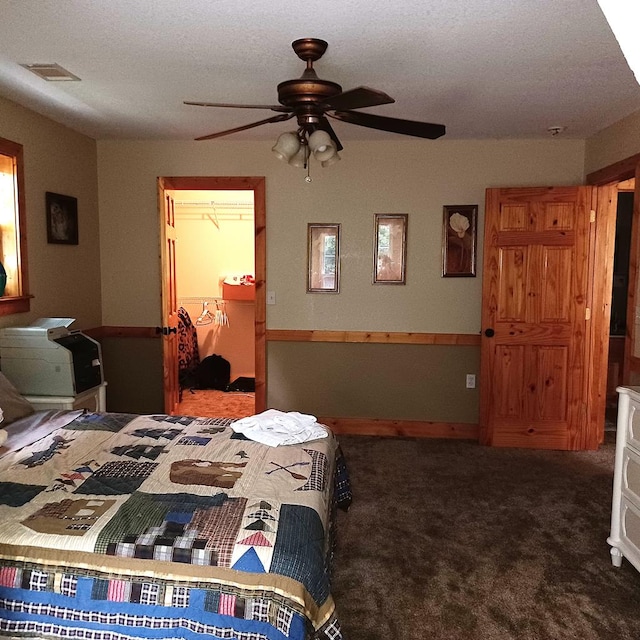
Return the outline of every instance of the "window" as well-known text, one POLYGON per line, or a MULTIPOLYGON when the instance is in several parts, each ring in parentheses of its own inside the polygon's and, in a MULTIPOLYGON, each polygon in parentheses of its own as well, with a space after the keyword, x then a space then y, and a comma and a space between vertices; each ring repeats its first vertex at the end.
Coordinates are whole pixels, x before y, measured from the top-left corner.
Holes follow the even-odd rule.
POLYGON ((28 284, 26 254, 26 233, 24 195, 23 146, 0 137, 0 266, 0 316, 29 311, 30 305, 30 297, 28 293, 28 284))

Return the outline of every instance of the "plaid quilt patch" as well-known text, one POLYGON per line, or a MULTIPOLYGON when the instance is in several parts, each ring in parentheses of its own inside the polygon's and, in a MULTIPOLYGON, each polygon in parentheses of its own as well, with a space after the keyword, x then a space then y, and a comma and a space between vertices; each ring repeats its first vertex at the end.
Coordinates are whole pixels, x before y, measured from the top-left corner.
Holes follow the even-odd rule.
POLYGON ((295 491, 324 491, 326 487, 328 461, 324 453, 313 450, 305 449, 303 450, 312 458, 312 468, 309 476, 305 484, 297 489, 295 491))
POLYGON ((20 586, 21 582, 21 578, 22 570, 15 567, 0 567, 0 586, 5 587, 12 588, 20 586))
POLYGON ((93 430, 100 431, 109 431, 115 433, 120 431, 136 417, 134 414, 122 413, 107 413, 109 414, 86 412, 81 415, 65 427, 66 430, 77 431, 89 431, 93 430))
POLYGON ((344 510, 348 510, 353 498, 348 470, 342 450, 339 446, 336 453, 336 465, 334 483, 334 500, 338 507, 344 510))
POLYGON ((132 493, 138 489, 157 467, 159 463, 151 462, 117 461, 110 461, 99 468, 76 489, 74 493, 83 494, 110 495, 124 495, 132 493))
POLYGON ((315 638, 319 639, 334 640, 342 640, 342 634, 340 626, 338 620, 334 617, 315 634, 315 638))
POLYGON ((68 574, 62 574, 60 580, 59 591, 62 595, 73 598, 76 597, 77 591, 78 580, 76 576, 68 574))
POLYGON ((191 591, 189 588, 176 586, 172 588, 171 593, 171 598, 170 605, 174 607, 188 607, 190 602, 190 595, 191 591))

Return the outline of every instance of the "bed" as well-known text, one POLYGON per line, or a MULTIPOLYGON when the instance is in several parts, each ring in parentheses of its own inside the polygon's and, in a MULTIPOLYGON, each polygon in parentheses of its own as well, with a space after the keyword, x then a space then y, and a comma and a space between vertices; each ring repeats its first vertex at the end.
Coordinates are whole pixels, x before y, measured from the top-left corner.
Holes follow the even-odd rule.
POLYGON ((24 416, 4 428, 9 437, 0 452, 0 635, 45 638, 81 638, 89 640, 124 640, 139 638, 202 640, 214 638, 245 640, 337 640, 342 637, 330 589, 333 512, 336 506, 347 507, 351 497, 347 474, 336 439, 332 436, 288 446, 265 446, 231 429, 232 419, 180 416, 50 411, 24 416))

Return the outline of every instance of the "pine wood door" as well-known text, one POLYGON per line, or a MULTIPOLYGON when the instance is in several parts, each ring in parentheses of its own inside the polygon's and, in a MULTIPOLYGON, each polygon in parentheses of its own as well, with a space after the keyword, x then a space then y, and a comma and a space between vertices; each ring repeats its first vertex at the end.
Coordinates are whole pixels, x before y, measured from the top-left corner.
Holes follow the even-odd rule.
POLYGON ((480 441, 488 445, 570 450, 598 448, 600 436, 592 423, 589 405, 590 374, 587 368, 591 341, 588 302, 591 288, 590 229, 593 187, 560 187, 554 188, 489 189, 486 194, 482 317, 480 441))
POLYGON ((176 256, 175 247, 176 239, 174 198, 172 192, 166 189, 164 181, 160 178, 158 182, 159 200, 163 215, 163 223, 161 227, 161 262, 163 274, 162 283, 162 311, 163 373, 164 407, 165 413, 172 414, 176 412, 179 401, 179 388, 178 337, 177 333, 178 321, 178 312, 176 282, 176 256))

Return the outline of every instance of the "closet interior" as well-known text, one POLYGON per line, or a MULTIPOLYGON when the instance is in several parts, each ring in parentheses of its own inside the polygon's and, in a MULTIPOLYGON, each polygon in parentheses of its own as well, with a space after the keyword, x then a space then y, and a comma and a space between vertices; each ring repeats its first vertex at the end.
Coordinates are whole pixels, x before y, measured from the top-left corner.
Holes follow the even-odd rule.
POLYGON ((241 417, 255 413, 255 242, 255 231, 253 191, 225 191, 181 190, 175 192, 176 259, 176 283, 179 311, 179 362, 180 396, 179 413, 189 415, 241 417))

